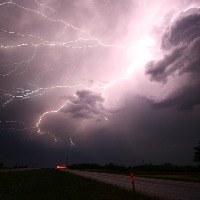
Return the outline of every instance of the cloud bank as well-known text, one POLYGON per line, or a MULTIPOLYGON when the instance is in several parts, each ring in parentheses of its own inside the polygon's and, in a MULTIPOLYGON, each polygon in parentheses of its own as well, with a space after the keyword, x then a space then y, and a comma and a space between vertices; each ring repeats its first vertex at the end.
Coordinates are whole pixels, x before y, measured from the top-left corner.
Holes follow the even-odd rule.
POLYGON ((160 59, 150 61, 146 66, 146 74, 149 75, 152 81, 167 83, 165 82, 171 81, 170 78, 175 80, 174 87, 179 86, 178 89, 174 90, 164 101, 157 103, 158 106, 175 106, 181 109, 189 109, 200 105, 200 95, 199 91, 200 85, 200 25, 200 8, 192 8, 188 10, 180 13, 166 29, 162 35, 161 44, 161 50, 164 56, 160 59), (181 77, 184 77, 184 81, 181 80, 181 77))
POLYGON ((112 162, 124 165, 134 165, 151 162, 155 163, 172 162, 176 164, 192 164, 193 148, 199 139, 200 99, 199 91, 200 85, 199 77, 200 19, 199 2, 194 0, 178 1, 169 1, 107 0, 103 1, 95 0, 88 0, 30 1, 20 0, 10 1, 0 0, 0 162, 8 163, 11 167, 16 162, 26 163, 30 166, 53 167, 64 162, 68 155, 70 163, 91 162, 105 163, 112 162), (71 145, 71 141, 77 145, 71 145))

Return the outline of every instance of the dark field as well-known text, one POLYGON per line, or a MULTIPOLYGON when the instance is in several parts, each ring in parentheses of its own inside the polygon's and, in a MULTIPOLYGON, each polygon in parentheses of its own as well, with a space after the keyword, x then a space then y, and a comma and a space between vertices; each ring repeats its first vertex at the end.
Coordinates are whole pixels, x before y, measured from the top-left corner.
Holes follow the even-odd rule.
POLYGON ((121 189, 116 187, 90 180, 71 174, 57 170, 53 169, 39 169, 37 170, 26 171, 16 172, 12 172, 0 173, 0 199, 5 200, 55 200, 91 200, 130 200, 145 200, 156 199, 154 198, 146 197, 146 196, 121 189))
POLYGON ((140 177, 153 178, 161 179, 165 180, 169 180, 180 181, 189 182, 200 183, 200 176, 199 174, 193 175, 195 174, 191 175, 173 175, 175 174, 169 175, 165 175, 167 174, 161 175, 153 174, 151 175, 139 175, 140 177))

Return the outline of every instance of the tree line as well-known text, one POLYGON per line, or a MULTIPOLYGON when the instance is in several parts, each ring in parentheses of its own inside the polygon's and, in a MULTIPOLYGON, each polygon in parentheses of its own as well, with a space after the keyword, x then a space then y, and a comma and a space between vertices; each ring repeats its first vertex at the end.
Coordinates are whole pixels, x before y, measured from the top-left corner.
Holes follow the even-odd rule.
POLYGON ((193 161, 198 163, 198 166, 193 166, 189 165, 185 166, 179 166, 169 163, 165 163, 160 165, 156 165, 151 163, 150 164, 146 164, 134 166, 129 166, 117 165, 113 163, 105 164, 106 165, 101 165, 94 163, 90 163, 74 164, 70 166, 68 166, 72 169, 77 169, 94 171, 105 172, 119 173, 128 174, 132 171, 139 174, 146 173, 144 174, 151 173, 177 173, 194 173, 199 172, 200 174, 200 140, 198 144, 194 149, 194 154, 193 161))
POLYGON ((70 166, 69 167, 69 168, 74 169, 86 170, 104 172, 110 172, 115 173, 128 174, 133 171, 134 172, 137 174, 158 173, 158 174, 161 173, 178 173, 182 174, 187 173, 194 173, 199 172, 200 174, 200 168, 196 166, 189 166, 191 165, 185 166, 179 166, 169 163, 165 163, 160 165, 156 165, 151 163, 150 164, 146 164, 134 166, 129 166, 117 165, 113 163, 105 164, 106 165, 101 165, 94 163, 84 163, 80 164, 74 164, 70 166))

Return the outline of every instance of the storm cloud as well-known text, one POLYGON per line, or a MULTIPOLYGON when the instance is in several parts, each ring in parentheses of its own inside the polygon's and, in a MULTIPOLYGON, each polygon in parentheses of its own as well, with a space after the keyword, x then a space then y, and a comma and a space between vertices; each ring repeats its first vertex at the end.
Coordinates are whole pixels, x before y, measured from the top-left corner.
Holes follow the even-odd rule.
POLYGON ((149 75, 151 80, 154 81, 166 83, 170 78, 175 80, 175 85, 178 85, 179 87, 163 101, 156 104, 162 106, 176 106, 182 109, 189 109, 200 104, 200 95, 199 91, 200 85, 200 24, 200 9, 196 8, 192 8, 179 14, 174 20, 166 29, 162 37, 161 46, 161 50, 164 55, 161 59, 157 60, 150 61, 146 66, 146 74, 149 75), (184 75, 184 83, 179 79, 184 75))
POLYGON ((104 107, 104 100, 102 96, 96 93, 87 90, 83 90, 81 91, 77 91, 75 96, 67 98, 69 101, 67 108, 62 110, 64 113, 69 114, 73 118, 81 118, 85 119, 97 117, 100 115, 106 114, 106 111, 104 107))
POLYGON ((200 59, 200 5, 198 1, 171 1, 103 0, 69 0, 49 1, 45 0, 35 1, 18 0, 12 1, 0 0, 0 162, 13 166, 15 162, 28 164, 30 166, 53 167, 64 162, 68 155, 70 163, 95 162, 104 164, 111 162, 124 165, 135 165, 145 163, 155 163, 172 162, 176 164, 192 164, 193 148, 199 139, 200 99, 199 91, 200 87, 199 67, 200 59))

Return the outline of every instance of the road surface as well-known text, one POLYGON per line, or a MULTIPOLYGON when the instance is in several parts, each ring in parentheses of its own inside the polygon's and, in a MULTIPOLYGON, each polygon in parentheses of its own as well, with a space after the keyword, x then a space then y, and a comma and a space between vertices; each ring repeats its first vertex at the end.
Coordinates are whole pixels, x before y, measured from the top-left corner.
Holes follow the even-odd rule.
MULTIPOLYGON (((187 200, 200 200, 200 183, 196 183, 177 181, 165 180, 149 178, 137 177, 135 177, 135 186, 136 192, 144 193, 151 196, 155 196, 161 199, 166 199, 187 200)), ((131 181, 129 176, 103 173, 93 172, 75 170, 71 170, 67 169, 68 170, 62 170, 68 172, 88 178, 96 180, 102 182, 114 185, 128 190, 132 190, 132 186, 131 181)))

